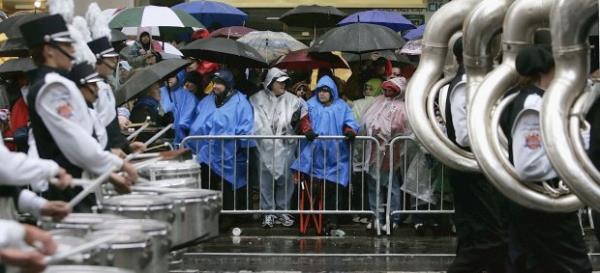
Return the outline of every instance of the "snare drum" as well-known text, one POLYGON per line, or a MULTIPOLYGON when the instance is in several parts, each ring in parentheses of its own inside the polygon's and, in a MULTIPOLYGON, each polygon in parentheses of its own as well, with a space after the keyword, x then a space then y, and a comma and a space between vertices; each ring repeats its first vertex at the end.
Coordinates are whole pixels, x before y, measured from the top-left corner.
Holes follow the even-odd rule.
POLYGON ((71 235, 79 237, 83 237, 90 231, 90 227, 95 224, 104 222, 110 220, 123 219, 123 217, 117 215, 111 214, 104 214, 82 213, 71 213, 60 222, 51 222, 45 221, 41 223, 42 228, 46 230, 65 229, 72 230, 71 235))
POLYGON ((161 257, 155 257, 152 248, 151 238, 140 230, 136 231, 129 230, 126 232, 116 229, 111 230, 104 230, 93 232, 87 235, 86 239, 90 241, 99 239, 108 236, 117 236, 101 246, 95 262, 100 265, 109 266, 115 266, 121 268, 129 269, 139 273, 146 273, 157 272, 151 267, 154 258, 158 259, 161 257))
POLYGON ((76 265, 58 265, 56 266, 51 266, 47 267, 44 273, 135 273, 134 271, 113 267, 98 266, 76 265))
POLYGON ((199 183, 196 179, 188 177, 189 178, 180 178, 160 180, 156 180, 154 181, 137 183, 136 186, 143 187, 147 187, 170 188, 190 188, 199 189, 200 187, 199 183))
POLYGON ((138 231, 140 230, 151 238, 153 258, 150 265, 153 270, 152 272, 161 273, 168 272, 168 257, 171 244, 171 226, 166 222, 148 219, 122 219, 120 220, 113 220, 91 226, 93 231, 104 230, 116 230, 121 232, 125 232, 133 230, 138 231))
MULTIPOLYGON (((151 189, 154 188, 161 188, 184 189, 199 189, 200 187, 198 181, 194 178, 176 178, 170 179, 160 180, 145 182, 136 183, 134 188, 132 190, 131 195, 159 195, 162 193, 151 189), (143 188, 149 188, 147 189, 141 189, 143 188)), ((121 195, 115 191, 113 186, 109 184, 105 184, 103 190, 106 197, 108 198, 121 195)))
MULTIPOLYGON (((87 242, 82 237, 78 237, 67 234, 74 231, 72 230, 61 230, 64 232, 57 232, 51 233, 53 240, 57 243, 57 247, 56 254, 58 254, 66 252, 87 242)), ((67 260, 61 262, 62 265, 81 265, 90 264, 97 255, 98 251, 96 250, 89 250, 82 253, 77 254, 69 256, 67 260)))
POLYGON ((194 240, 194 239, 203 238, 207 239, 213 237, 218 236, 219 226, 219 216, 221 209, 221 193, 217 191, 205 190, 196 190, 192 191, 185 191, 165 194, 162 196, 170 198, 175 202, 175 220, 173 224, 173 234, 174 245, 177 245, 194 240))
POLYGON ((144 167, 140 169, 140 174, 145 177, 151 180, 162 180, 174 178, 194 178, 198 183, 201 179, 201 168, 199 164, 193 160, 179 161, 169 160, 171 161, 159 161, 144 167))
POLYGON ((152 219, 172 223, 174 219, 173 202, 171 199, 159 196, 147 195, 122 195, 106 199, 102 201, 102 211, 107 213, 114 214, 129 218, 140 219, 152 219))

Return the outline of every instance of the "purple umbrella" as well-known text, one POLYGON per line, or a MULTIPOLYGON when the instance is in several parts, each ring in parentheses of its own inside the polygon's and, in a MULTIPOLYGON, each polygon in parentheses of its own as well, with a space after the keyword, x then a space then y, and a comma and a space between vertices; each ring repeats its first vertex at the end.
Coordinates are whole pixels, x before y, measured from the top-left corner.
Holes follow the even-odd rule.
POLYGON ((209 28, 213 27, 242 26, 249 16, 242 11, 232 6, 225 3, 214 1, 193 1, 195 2, 182 3, 171 7, 176 10, 181 10, 193 16, 205 26, 209 28))
POLYGON ((237 39, 253 31, 257 31, 255 29, 249 28, 242 26, 233 26, 231 27, 227 27, 218 29, 210 33, 209 37, 222 37, 226 38, 237 39))
POLYGON ((390 28, 396 32, 405 30, 414 29, 416 28, 411 22, 399 13, 390 11, 374 10, 370 10, 368 11, 358 12, 351 15, 345 18, 337 24, 341 26, 357 23, 367 23, 385 26, 390 28))
POLYGON ((411 40, 415 40, 422 39, 425 29, 426 24, 422 24, 415 29, 410 30, 402 37, 405 39, 410 41, 411 40))

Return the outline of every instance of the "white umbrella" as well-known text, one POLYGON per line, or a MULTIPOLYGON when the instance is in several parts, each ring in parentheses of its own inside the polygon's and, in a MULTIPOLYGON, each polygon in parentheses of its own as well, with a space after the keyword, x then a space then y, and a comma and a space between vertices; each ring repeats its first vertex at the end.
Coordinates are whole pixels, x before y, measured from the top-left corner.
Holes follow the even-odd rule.
POLYGON ((128 8, 121 11, 115 16, 114 16, 110 22, 110 28, 137 27, 158 27, 162 26, 167 27, 190 27, 205 28, 200 22, 190 15, 182 11, 172 9, 167 7, 154 6, 150 5, 148 6, 128 8))
MULTIPOLYGON (((121 32, 128 36, 136 36, 137 38, 139 27, 125 27, 123 28, 122 28, 121 32)), ((144 28, 147 32, 149 29, 150 34, 157 37, 160 36, 160 32, 159 27, 144 27, 144 28)))
POLYGON ((183 56, 183 53, 178 49, 170 43, 166 42, 163 45, 163 42, 160 42, 163 47, 164 53, 171 54, 179 56, 183 56))
POLYGON ((111 20, 123 9, 111 8, 109 9, 102 10, 102 14, 107 18, 109 22, 111 20))
POLYGON ((247 44, 257 50, 265 59, 268 64, 282 56, 294 51, 309 48, 304 44, 286 33, 282 32, 260 31, 254 31, 245 35, 238 39, 239 42, 247 44))
POLYGON ((417 39, 419 40, 413 40, 409 41, 404 45, 400 51, 401 54, 414 55, 421 55, 422 51, 422 46, 421 39, 417 39))

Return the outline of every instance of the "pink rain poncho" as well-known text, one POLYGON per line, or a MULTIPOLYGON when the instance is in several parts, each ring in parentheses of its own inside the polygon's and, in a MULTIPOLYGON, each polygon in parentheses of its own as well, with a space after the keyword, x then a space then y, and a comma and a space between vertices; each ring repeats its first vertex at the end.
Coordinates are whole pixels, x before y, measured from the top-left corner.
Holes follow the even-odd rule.
MULTIPOLYGON (((382 161, 382 171, 390 170, 389 147, 389 143, 394 137, 402 135, 409 135, 411 132, 407 118, 404 98, 407 82, 404 77, 395 77, 383 83, 382 88, 386 90, 393 90, 393 94, 389 94, 385 93, 377 97, 373 103, 363 115, 361 127, 366 135, 375 137, 380 143, 380 151, 377 151, 375 146, 367 147, 368 160, 371 164, 375 164, 377 155, 382 161)), ((397 142, 394 146, 394 169, 400 166, 401 159, 401 142, 397 142)))

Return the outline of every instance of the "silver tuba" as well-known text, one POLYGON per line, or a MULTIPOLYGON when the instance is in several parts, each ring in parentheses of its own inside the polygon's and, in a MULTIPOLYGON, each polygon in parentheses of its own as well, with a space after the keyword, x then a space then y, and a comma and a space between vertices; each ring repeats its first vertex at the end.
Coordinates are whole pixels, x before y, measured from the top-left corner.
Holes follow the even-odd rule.
POLYGON ((422 42, 422 53, 419 65, 408 85, 406 96, 406 104, 408 120, 415 135, 421 144, 439 160, 446 165, 455 169, 475 172, 480 170, 472 154, 455 145, 446 136, 439 128, 434 128, 439 125, 431 122, 433 118, 428 116, 427 103, 433 86, 440 87, 435 84, 442 74, 448 50, 448 43, 452 36, 461 30, 464 20, 473 8, 481 0, 455 0, 445 5, 432 16, 427 25, 422 42))
POLYGON ((463 56, 465 71, 467 75, 467 84, 470 101, 487 74, 493 69, 493 61, 494 57, 491 48, 496 36, 502 31, 502 25, 507 9, 514 0, 485 0, 476 6, 464 22, 463 31, 463 56))
POLYGON ((589 59, 587 37, 591 28, 598 19, 598 0, 557 0, 550 13, 550 23, 553 42, 553 53, 555 61, 555 77, 544 96, 541 117, 542 136, 546 150, 553 167, 575 193, 588 205, 600 211, 600 174, 590 161, 582 147, 578 128, 575 123, 579 123, 581 103, 575 105, 574 111, 570 111, 579 95, 583 93, 589 71, 588 63, 589 59))
POLYGON ((503 58, 502 63, 486 76, 474 93, 470 104, 468 122, 470 135, 471 147, 483 171, 498 190, 511 199, 521 205, 529 208, 553 212, 573 211, 583 205, 574 194, 560 195, 549 195, 520 182, 516 171, 505 155, 504 149, 500 143, 498 127, 501 111, 510 101, 511 97, 501 100, 508 91, 518 83, 519 77, 515 67, 515 59, 520 49, 532 43, 535 31, 540 28, 548 25, 549 13, 555 0, 518 0, 511 5, 505 17, 503 27, 503 58))

